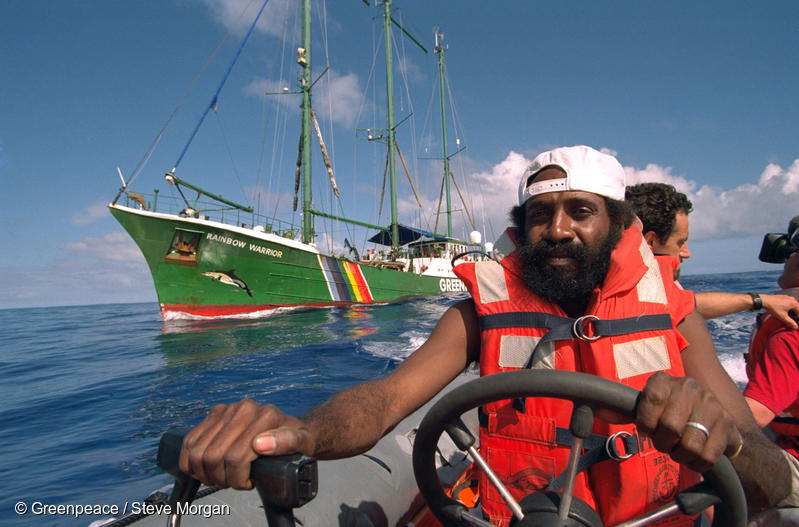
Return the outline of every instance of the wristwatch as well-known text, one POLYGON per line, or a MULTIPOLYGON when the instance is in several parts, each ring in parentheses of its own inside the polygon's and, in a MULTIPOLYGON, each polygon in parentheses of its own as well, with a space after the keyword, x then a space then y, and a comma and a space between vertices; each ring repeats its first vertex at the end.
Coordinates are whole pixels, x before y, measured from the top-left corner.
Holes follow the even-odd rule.
POLYGON ((752 297, 753 307, 749 311, 758 311, 763 308, 763 304, 762 299, 757 292, 747 292, 752 297))

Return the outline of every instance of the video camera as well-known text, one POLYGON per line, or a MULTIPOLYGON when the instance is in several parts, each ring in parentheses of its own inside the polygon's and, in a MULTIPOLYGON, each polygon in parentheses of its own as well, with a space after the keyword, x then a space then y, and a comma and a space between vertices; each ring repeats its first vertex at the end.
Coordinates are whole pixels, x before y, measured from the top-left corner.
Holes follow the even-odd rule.
POLYGON ((790 234, 770 233, 765 235, 758 259, 763 262, 770 263, 785 263, 793 253, 799 250, 799 228, 790 234))

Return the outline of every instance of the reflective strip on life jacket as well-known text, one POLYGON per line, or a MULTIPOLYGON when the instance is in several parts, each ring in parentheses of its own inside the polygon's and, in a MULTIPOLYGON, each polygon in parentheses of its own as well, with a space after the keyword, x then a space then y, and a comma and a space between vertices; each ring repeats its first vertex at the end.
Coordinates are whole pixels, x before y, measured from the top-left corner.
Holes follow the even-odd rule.
MULTIPOLYGON (((458 265, 453 272, 461 278, 474 299, 481 330, 481 374, 530 367, 581 371, 620 381, 641 390, 649 374, 658 371, 684 376, 680 352, 687 343, 674 328, 694 307, 693 294, 677 289, 673 283, 673 262, 655 259, 639 232, 627 231, 611 257, 616 259, 605 283, 615 285, 593 299, 592 317, 570 318, 557 306, 531 293, 522 282, 523 266, 513 253, 514 247, 506 247, 490 261, 458 265), (630 323, 643 321, 649 324, 646 328, 630 323), (598 334, 606 337, 590 342, 598 334)), ((621 464, 596 461, 611 458, 603 446, 583 449, 581 457, 589 468, 577 474, 574 496, 597 508, 605 523, 612 526, 668 502, 676 492, 695 482, 697 476, 656 450, 649 439, 638 437, 634 425, 614 425, 597 420, 590 442, 600 441, 602 445, 615 434, 620 433, 613 445, 629 453, 638 451, 621 464)), ((561 485, 559 479, 568 464, 569 447, 561 437, 568 434, 570 407, 548 398, 538 398, 522 407, 509 400, 486 404, 481 436, 481 453, 517 500, 529 492, 561 485)), ((497 525, 506 526, 511 516, 496 493, 483 477, 481 486, 484 513, 497 525)), ((693 522, 684 516, 670 519, 669 525, 687 527, 693 522)), ((512 231, 502 236, 513 242, 512 231)))

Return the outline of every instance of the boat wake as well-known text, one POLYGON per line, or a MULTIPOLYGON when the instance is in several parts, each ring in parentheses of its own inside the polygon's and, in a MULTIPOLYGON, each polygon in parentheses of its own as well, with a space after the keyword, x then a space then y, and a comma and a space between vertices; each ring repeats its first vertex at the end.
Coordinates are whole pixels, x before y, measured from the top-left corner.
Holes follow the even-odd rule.
POLYGON ((736 356, 729 354, 719 354, 719 359, 722 365, 739 388, 743 389, 746 385, 748 380, 745 369, 745 363, 743 357, 739 354, 736 356))
POLYGON ((250 320, 283 315, 289 313, 304 310, 310 308, 300 306, 294 307, 283 307, 237 314, 213 316, 205 316, 195 315, 183 312, 170 312, 164 313, 163 318, 164 322, 187 321, 201 321, 224 320, 250 320))
POLYGON ((363 351, 378 358, 389 359, 401 361, 406 358, 423 344, 429 335, 429 332, 415 330, 411 330, 403 333, 398 337, 399 341, 376 341, 363 344, 363 351))

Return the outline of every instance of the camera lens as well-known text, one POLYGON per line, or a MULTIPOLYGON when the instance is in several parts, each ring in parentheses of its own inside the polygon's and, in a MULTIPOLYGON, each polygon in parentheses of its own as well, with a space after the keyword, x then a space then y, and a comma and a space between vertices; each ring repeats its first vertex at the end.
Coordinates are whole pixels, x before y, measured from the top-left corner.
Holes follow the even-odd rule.
POLYGON ((791 255, 797 251, 797 246, 794 242, 799 243, 799 235, 795 231, 790 238, 787 234, 771 233, 765 235, 759 256, 759 260, 768 263, 785 263, 791 255))
POLYGON ((797 251, 797 247, 789 243, 784 243, 779 249, 779 256, 783 261, 787 261, 793 253, 797 251))

